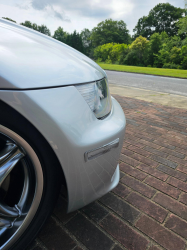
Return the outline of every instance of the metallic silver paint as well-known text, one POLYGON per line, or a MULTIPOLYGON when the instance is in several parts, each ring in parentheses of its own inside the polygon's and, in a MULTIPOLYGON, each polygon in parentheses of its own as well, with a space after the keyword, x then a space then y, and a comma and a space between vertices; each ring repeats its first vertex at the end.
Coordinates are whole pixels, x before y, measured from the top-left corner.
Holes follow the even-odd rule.
POLYGON ((110 115, 103 120, 98 120, 93 113, 77 89, 73 86, 65 87, 41 90, 19 91, 11 91, 4 90, 0 91, 0 99, 12 107, 20 113, 35 126, 50 144, 57 156, 64 172, 67 184, 69 201, 68 212, 70 212, 88 204, 111 190, 118 183, 117 176, 111 183, 111 179, 115 171, 118 161, 123 142, 126 122, 122 108, 116 100, 112 97, 112 109, 110 115), (117 138, 120 139, 118 148, 114 148, 111 152, 105 154, 91 161, 85 162, 84 157, 85 152, 109 143, 117 138))
POLYGON ((84 99, 75 87, 69 85, 82 84, 88 82, 94 82, 105 77, 107 78, 106 73, 94 62, 84 55, 70 47, 58 41, 33 30, 2 19, 0 19, 0 100, 6 103, 16 110, 21 114, 37 128, 53 149, 62 167, 67 184, 69 202, 68 207, 68 212, 75 210, 91 202, 100 197, 115 187, 119 181, 119 170, 118 161, 123 142, 126 122, 123 111, 116 100, 112 97, 112 109, 110 114, 103 120, 98 120, 93 113, 84 99), (119 138, 119 147, 90 161, 85 162, 84 153, 107 144, 116 139, 119 138))
POLYGON ((119 145, 119 138, 117 138, 117 139, 107 144, 95 149, 85 152, 84 157, 86 162, 90 160, 92 160, 102 155, 107 153, 113 149, 113 148, 117 148, 119 145))
POLYGON ((31 29, 0 18, 0 89, 24 89, 39 88, 59 86, 96 81, 106 76, 106 73, 92 60, 76 50, 63 43, 56 40, 31 29))

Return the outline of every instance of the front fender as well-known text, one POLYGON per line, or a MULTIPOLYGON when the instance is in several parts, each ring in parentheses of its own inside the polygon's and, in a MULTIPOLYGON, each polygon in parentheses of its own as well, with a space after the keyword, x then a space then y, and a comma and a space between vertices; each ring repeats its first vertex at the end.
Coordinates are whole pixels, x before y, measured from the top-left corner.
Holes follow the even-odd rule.
POLYGON ((98 120, 93 113, 83 98, 74 86, 38 90, 20 91, 11 91, 4 90, 0 91, 0 99, 12 107, 22 115, 32 124, 36 127, 49 143, 54 151, 62 167, 65 177, 67 185, 69 203, 68 204, 68 212, 72 211, 84 206, 103 195, 116 186, 119 180, 119 173, 116 178, 113 178, 116 169, 117 163, 123 142, 126 121, 123 111, 117 101, 112 98, 113 107, 110 115, 103 120, 98 120), (120 137, 120 144, 118 148, 113 149, 112 153, 108 153, 91 161, 85 162, 84 155, 85 152, 102 146, 116 139, 120 137))

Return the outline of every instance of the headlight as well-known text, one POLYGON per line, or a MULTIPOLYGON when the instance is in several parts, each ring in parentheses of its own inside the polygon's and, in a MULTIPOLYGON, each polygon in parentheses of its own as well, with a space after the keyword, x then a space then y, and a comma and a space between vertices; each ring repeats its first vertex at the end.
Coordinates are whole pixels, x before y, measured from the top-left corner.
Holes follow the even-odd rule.
POLYGON ((111 110, 111 104, 112 106, 111 99, 111 98, 109 90, 108 85, 105 78, 103 80, 97 81, 93 83, 83 84, 75 86, 80 93, 83 97, 89 106, 92 111, 94 112, 95 116, 99 119, 103 118, 109 114, 111 110))

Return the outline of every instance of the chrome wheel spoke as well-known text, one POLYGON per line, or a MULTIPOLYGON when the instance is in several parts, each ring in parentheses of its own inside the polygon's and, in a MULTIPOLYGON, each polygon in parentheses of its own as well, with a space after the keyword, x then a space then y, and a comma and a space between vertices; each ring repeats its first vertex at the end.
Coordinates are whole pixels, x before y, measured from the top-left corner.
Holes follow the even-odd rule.
POLYGON ((8 143, 4 149, 0 152, 0 165, 1 163, 2 162, 14 152, 16 152, 14 151, 18 148, 17 147, 15 144, 9 143, 8 143))
POLYGON ((20 136, 13 131, 1 125, 0 126, 0 249, 10 249, 15 242, 19 239, 33 219, 40 203, 43 191, 43 174, 40 162, 35 152, 29 144, 20 136))
POLYGON ((18 206, 21 212, 22 212, 23 209, 25 204, 26 204, 26 200, 28 199, 29 187, 29 175, 27 167, 24 160, 22 160, 23 167, 24 171, 25 181, 24 179, 24 184, 20 200, 19 201, 18 206))
POLYGON ((19 149, 17 149, 16 145, 12 144, 8 144, 5 150, 3 150, 4 154, 4 157, 1 151, 0 166, 0 186, 1 186, 3 182, 15 166, 24 155, 19 149))
POLYGON ((2 219, 0 219, 0 228, 10 228, 12 224, 12 222, 8 220, 2 219))
POLYGON ((19 216, 19 210, 15 207, 10 207, 5 204, 2 202, 0 204, 0 217, 7 218, 7 219, 10 218, 15 218, 19 216))

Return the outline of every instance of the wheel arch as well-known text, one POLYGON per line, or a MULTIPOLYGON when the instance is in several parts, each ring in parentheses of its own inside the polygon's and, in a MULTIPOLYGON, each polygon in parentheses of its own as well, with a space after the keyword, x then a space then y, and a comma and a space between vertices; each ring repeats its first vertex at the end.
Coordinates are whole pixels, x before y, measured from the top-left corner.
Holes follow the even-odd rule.
MULTIPOLYGON (((26 131, 22 131, 21 128, 18 132, 13 123, 11 125, 7 118, 7 116, 11 117, 12 120, 16 120, 18 116, 19 120, 19 123, 26 123, 27 127, 22 128, 25 130, 32 128, 39 136, 42 140, 45 145, 55 161, 56 161, 55 164, 57 164, 59 171, 60 169, 62 184, 64 187, 63 191, 65 191, 65 195, 67 195, 68 197, 67 184, 63 168, 60 163, 58 158, 49 142, 46 139, 41 133, 29 120, 16 110, 12 107, 6 103, 4 101, 0 100, 0 124, 3 116, 3 125, 4 125, 13 130, 15 130, 27 140, 29 138, 25 138, 26 134, 26 131)), ((28 140, 31 145, 36 151, 37 155, 41 155, 39 151, 33 143, 29 140, 28 140)))

